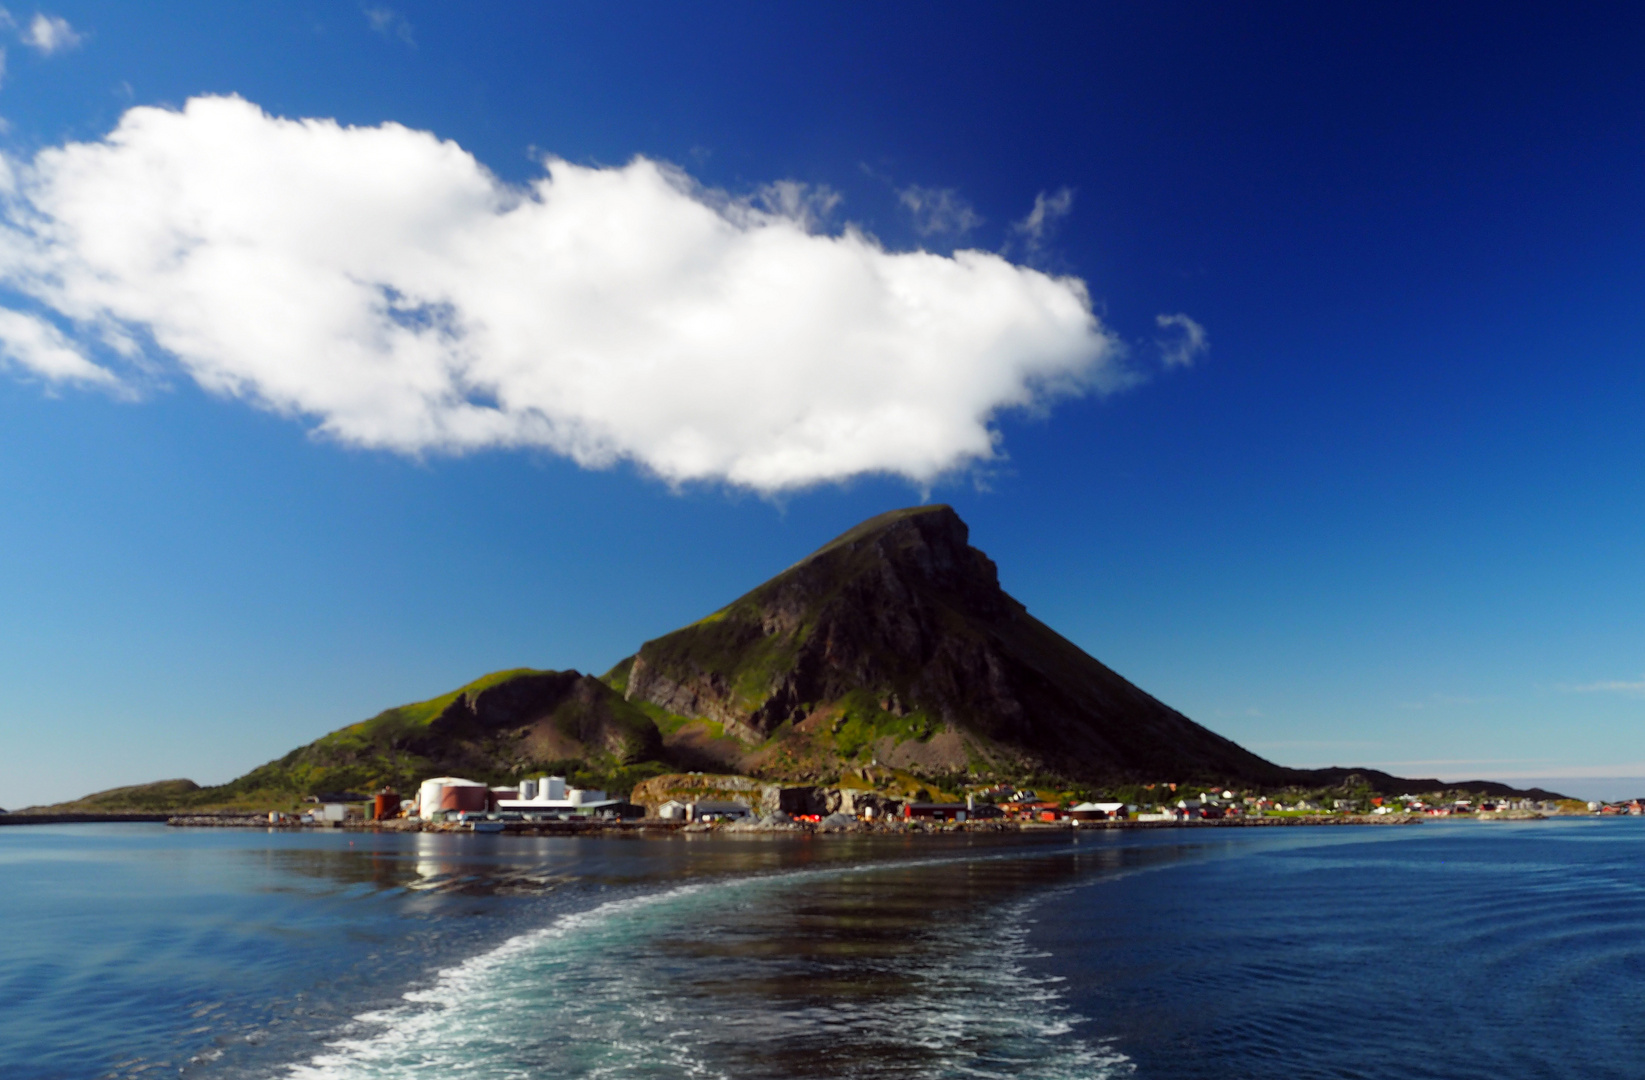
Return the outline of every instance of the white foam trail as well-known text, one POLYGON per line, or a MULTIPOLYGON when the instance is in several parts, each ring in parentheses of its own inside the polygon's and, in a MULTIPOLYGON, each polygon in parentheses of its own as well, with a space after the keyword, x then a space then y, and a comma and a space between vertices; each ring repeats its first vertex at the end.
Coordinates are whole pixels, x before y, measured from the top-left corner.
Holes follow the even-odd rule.
POLYGON ((511 1030, 542 1000, 506 977, 512 963, 534 972, 541 964, 523 964, 527 960, 565 963, 554 947, 575 944, 579 933, 586 933, 585 941, 599 940, 598 929, 647 908, 678 902, 705 893, 707 885, 692 884, 649 895, 608 902, 587 911, 563 915, 548 926, 516 936, 492 950, 439 972, 433 987, 406 993, 407 1005, 358 1016, 357 1021, 382 1028, 374 1035, 338 1041, 308 1063, 290 1066, 290 1080, 339 1080, 440 1077, 461 1077, 476 1080, 540 1080, 537 1070, 510 1062, 511 1030))
POLYGON ((949 961, 924 972, 931 988, 919 997, 945 1002, 945 1010, 924 1015, 920 1037, 932 1048, 961 1046, 987 1039, 991 1051, 988 1063, 957 1061, 953 1075, 984 1078, 1033 1077, 1037 1080, 1086 1080, 1133 1075, 1134 1064, 1108 1043, 1066 1038, 1087 1019, 1073 1012, 1057 984, 1064 980, 1035 975, 1029 962, 1049 956, 1030 949, 1031 908, 1055 899, 1064 889, 991 910, 988 919, 965 928, 964 939, 949 961))
MULTIPOLYGON (((720 1000, 682 992, 672 975, 700 975, 691 956, 680 959, 652 945, 658 936, 698 922, 709 928, 726 906, 803 881, 917 865, 980 861, 972 856, 798 871, 678 887, 573 913, 438 973, 433 986, 406 994, 404 1005, 356 1018, 376 1031, 334 1042, 309 1062, 288 1066, 287 1080, 544 1080, 579 1077, 607 1080, 728 1076, 718 1064, 728 1047, 783 1046, 792 1039, 860 1042, 919 1051, 916 1071, 886 1060, 886 1075, 977 1078, 1034 1077, 1038 1080, 1090 1080, 1131 1074, 1131 1062, 1112 1047, 1073 1036, 1084 1019, 1072 1012, 1056 984, 1031 974, 1027 911, 1044 896, 991 910, 987 918, 933 927, 945 946, 897 975, 914 983, 913 992, 863 1003, 844 999, 809 1008, 718 1010, 720 1000)), ((852 1068, 850 1075, 879 1075, 879 1069, 852 1068)))

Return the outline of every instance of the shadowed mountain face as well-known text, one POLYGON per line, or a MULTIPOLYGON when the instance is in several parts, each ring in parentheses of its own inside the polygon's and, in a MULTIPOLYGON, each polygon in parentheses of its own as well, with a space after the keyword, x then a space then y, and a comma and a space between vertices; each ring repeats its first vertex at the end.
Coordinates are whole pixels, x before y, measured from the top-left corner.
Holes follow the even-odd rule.
POLYGON ((626 670, 626 696, 681 716, 714 721, 747 745, 766 744, 766 751, 738 764, 771 775, 808 772, 822 757, 941 769, 1041 770, 1094 781, 1177 778, 1283 783, 1291 773, 1203 728, 1133 685, 1043 624, 1000 588, 994 563, 968 543, 968 529, 952 508, 936 506, 891 512, 863 523, 780 575, 696 624, 645 644, 626 670))

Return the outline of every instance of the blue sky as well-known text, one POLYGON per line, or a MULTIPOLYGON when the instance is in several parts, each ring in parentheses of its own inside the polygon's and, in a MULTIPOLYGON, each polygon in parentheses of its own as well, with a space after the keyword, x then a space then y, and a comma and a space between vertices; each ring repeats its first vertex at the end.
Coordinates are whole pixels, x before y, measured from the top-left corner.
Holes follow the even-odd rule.
POLYGON ((646 640, 712 610, 865 516, 928 499, 952 503, 1033 613, 1197 721, 1287 765, 1368 764, 1411 775, 1556 779, 1565 791, 1618 796, 1645 785, 1645 423, 1645 222, 1645 17, 1636 6, 1364 5, 756 5, 173 5, 66 4, 10 11, 0 105, 8 183, 0 224, 0 456, 0 805, 12 807, 170 775, 217 783, 346 723, 510 665, 602 671, 646 640), (571 269, 533 262, 527 238, 566 235, 585 247, 571 269), (322 319, 307 298, 331 275, 363 292, 322 319), (607 283, 596 305, 577 299, 584 278, 607 283))

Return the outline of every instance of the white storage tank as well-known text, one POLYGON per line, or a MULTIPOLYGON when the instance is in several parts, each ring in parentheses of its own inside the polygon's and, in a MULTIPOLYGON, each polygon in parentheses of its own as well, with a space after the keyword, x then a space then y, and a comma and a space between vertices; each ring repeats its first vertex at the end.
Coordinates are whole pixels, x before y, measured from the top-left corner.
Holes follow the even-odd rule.
POLYGON ((425 780, 420 786, 417 801, 417 816, 425 820, 429 820, 439 808, 444 778, 425 780))
POLYGON ((426 821, 442 810, 485 810, 489 808, 490 794, 488 786, 475 781, 453 777, 439 777, 424 781, 419 789, 418 802, 418 816, 426 821))

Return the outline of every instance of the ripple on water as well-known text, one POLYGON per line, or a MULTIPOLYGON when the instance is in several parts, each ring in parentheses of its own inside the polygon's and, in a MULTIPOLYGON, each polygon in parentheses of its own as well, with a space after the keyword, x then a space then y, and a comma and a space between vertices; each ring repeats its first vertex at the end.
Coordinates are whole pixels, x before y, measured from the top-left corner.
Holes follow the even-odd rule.
POLYGON ((1079 973, 1068 993, 1071 1006, 1103 1023, 1143 1074, 1163 1080, 1206 1075, 1316 1077, 1419 1075, 1471 1080, 1529 1077, 1635 1077, 1645 1022, 1645 909, 1637 901, 1645 881, 1645 863, 1634 857, 1645 829, 1616 828, 1612 844, 1597 843, 1592 830, 1551 822, 1511 831, 1467 823, 1279 846, 1244 857, 1171 867, 1151 881, 1119 880, 1092 889, 1130 909, 1130 918, 1099 923, 1065 919, 1034 939, 1054 953, 1052 969, 1079 973))

